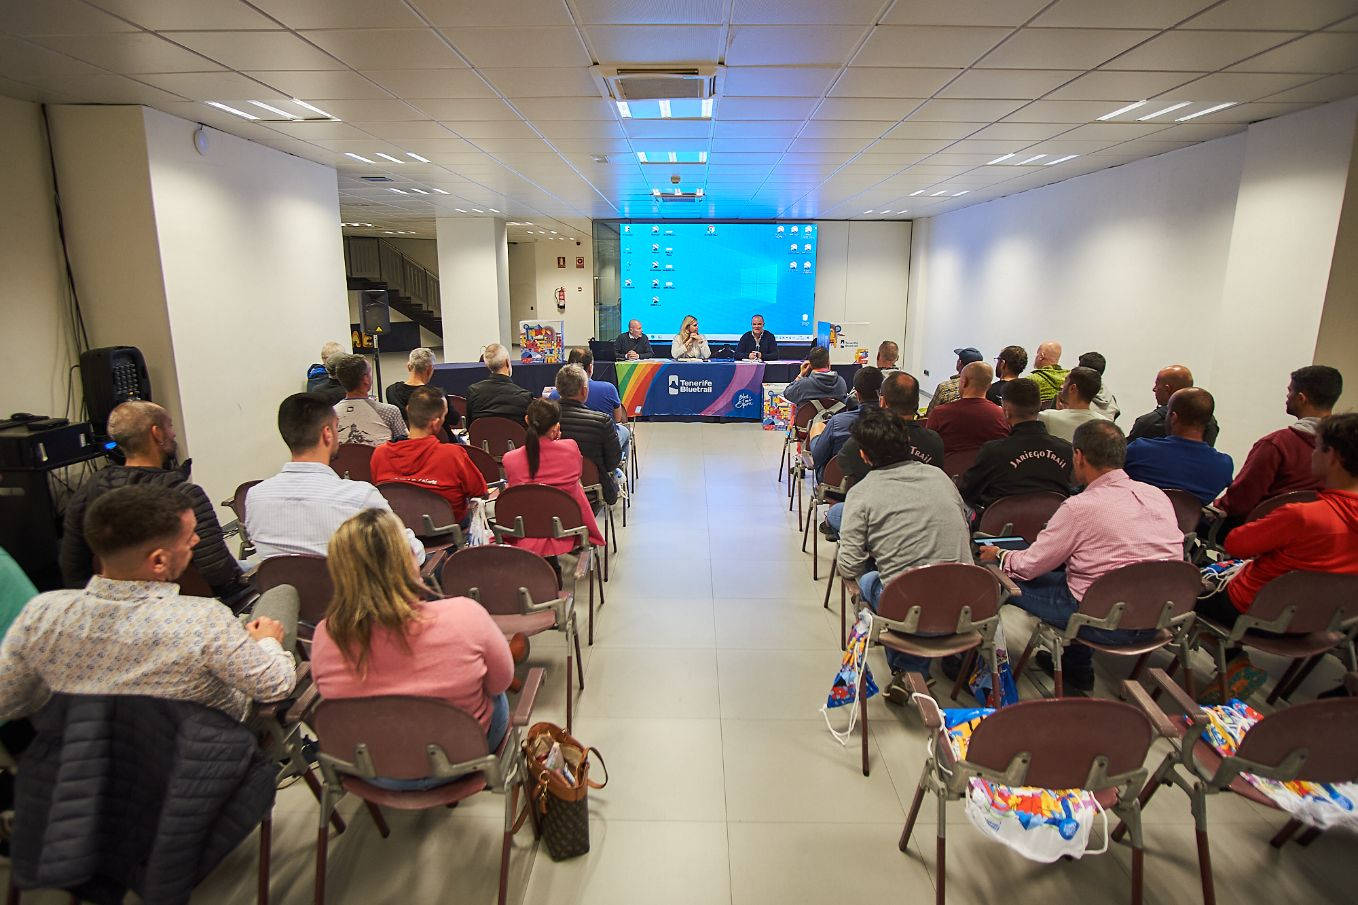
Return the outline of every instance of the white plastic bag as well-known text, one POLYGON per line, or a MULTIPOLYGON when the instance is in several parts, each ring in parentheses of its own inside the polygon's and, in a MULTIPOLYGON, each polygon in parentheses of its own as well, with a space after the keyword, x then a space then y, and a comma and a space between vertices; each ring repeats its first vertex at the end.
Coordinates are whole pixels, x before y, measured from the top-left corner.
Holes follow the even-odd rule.
POLYGON ((494 543, 495 539, 487 518, 485 501, 479 498, 470 498, 468 502, 469 525, 466 534, 466 543, 468 547, 486 545, 494 543))

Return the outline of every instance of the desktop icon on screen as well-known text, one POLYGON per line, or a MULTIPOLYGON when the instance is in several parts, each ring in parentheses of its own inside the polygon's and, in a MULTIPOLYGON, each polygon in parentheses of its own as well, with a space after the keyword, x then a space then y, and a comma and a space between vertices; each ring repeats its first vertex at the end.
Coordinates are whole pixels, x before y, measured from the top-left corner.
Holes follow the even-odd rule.
POLYGON ((808 260, 803 262, 803 271, 808 272, 812 269, 812 262, 808 260))

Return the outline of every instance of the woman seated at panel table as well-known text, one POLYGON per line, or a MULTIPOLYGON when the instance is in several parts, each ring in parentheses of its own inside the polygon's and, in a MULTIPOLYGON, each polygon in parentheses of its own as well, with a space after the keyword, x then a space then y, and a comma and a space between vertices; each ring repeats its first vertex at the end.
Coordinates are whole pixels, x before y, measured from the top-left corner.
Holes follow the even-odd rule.
POLYGON ((708 360, 712 356, 707 341, 698 331, 698 318, 688 314, 683 320, 680 331, 672 341, 671 352, 671 358, 678 360, 708 360))
MULTIPOLYGON (((584 493, 581 483, 583 457, 575 440, 561 438, 560 407, 555 401, 535 398, 529 405, 525 415, 526 433, 525 447, 510 450, 503 456, 502 465, 508 487, 524 484, 541 484, 555 487, 568 493, 578 505, 592 545, 600 546, 604 543, 591 506, 584 493)), ((575 545, 572 538, 511 538, 505 541, 548 558, 555 564, 555 557, 572 550, 575 545)))

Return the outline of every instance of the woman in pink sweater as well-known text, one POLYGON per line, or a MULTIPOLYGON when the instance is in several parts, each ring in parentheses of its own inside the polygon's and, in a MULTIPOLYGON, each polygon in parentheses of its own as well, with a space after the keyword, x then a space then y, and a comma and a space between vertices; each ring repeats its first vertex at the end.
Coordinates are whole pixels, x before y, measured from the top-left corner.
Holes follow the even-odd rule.
MULTIPOLYGON (((326 616, 316 627, 311 655, 313 677, 323 699, 337 699, 397 695, 442 699, 474 716, 486 729, 489 748, 496 751, 507 732, 509 713, 506 691, 513 678, 514 665, 509 644, 486 610, 476 601, 463 597, 423 601, 425 590, 399 520, 388 510, 366 509, 341 524, 329 543, 327 565, 335 589, 326 616)), ((386 780, 374 784, 395 788, 427 787, 431 782, 386 780)))
MULTIPOLYGON (((508 487, 523 484, 541 484, 556 487, 570 494, 577 502, 592 545, 601 546, 604 542, 591 507, 581 485, 582 455, 575 440, 561 438, 560 407, 551 400, 536 399, 529 403, 526 415, 526 446, 508 451, 503 458, 502 463, 508 487)), ((552 557, 571 551, 574 545, 572 539, 540 538, 510 538, 508 542, 532 551, 544 557, 552 557)))

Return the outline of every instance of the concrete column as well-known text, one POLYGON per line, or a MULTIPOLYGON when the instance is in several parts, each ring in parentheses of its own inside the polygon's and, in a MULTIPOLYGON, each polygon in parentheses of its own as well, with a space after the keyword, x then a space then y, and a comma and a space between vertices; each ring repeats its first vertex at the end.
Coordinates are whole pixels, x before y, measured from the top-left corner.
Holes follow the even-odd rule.
POLYGON ((489 218, 437 218, 436 233, 439 264, 440 303, 444 332, 444 361, 465 362, 478 360, 484 347, 494 341, 509 346, 513 336, 510 323, 508 251, 504 220, 489 218))
POLYGON ((1353 302, 1358 296, 1358 137, 1356 137, 1350 159, 1347 181, 1330 274, 1317 340, 1313 364, 1323 364, 1337 368, 1345 377, 1345 391, 1334 411, 1358 411, 1358 306, 1353 302))

